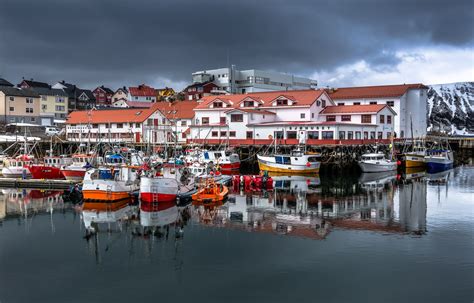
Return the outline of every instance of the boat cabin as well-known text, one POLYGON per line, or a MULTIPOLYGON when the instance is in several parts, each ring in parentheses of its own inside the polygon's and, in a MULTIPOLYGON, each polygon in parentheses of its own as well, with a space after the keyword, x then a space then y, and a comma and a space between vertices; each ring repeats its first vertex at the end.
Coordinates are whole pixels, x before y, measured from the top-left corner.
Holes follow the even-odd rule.
POLYGON ((59 167, 63 165, 69 165, 73 163, 73 162, 72 158, 62 157, 45 157, 44 160, 44 164, 47 166, 59 167))
POLYGON ((382 160, 384 159, 384 155, 382 154, 365 154, 367 155, 363 155, 362 158, 363 161, 376 160, 374 161, 382 160))

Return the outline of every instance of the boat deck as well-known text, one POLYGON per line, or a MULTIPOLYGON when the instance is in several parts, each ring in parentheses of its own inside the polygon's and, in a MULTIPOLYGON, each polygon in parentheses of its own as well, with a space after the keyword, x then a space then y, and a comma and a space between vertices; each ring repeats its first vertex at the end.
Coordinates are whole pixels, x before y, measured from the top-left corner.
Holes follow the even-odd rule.
POLYGON ((0 177, 0 187, 24 188, 47 189, 68 189, 71 187, 81 182, 70 180, 57 180, 35 179, 28 179, 12 178, 8 178, 0 177))

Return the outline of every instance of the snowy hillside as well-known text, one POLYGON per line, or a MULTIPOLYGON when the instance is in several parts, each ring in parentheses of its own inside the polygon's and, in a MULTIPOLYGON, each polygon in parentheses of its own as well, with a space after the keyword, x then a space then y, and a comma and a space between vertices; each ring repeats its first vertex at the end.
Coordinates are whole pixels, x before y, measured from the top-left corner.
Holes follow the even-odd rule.
POLYGON ((431 85, 428 94, 428 131, 438 131, 453 134, 463 135, 474 134, 474 82, 460 82, 458 83, 431 85))

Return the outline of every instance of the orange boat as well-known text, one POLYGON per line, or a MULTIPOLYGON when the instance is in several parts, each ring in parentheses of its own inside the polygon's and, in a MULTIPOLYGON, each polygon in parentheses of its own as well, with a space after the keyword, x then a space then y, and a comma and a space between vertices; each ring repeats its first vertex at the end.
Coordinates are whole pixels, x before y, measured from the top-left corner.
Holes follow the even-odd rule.
POLYGON ((213 202, 224 201, 228 194, 228 187, 221 184, 217 184, 213 178, 210 178, 203 181, 199 187, 198 191, 192 195, 192 200, 194 201, 208 203, 213 202))

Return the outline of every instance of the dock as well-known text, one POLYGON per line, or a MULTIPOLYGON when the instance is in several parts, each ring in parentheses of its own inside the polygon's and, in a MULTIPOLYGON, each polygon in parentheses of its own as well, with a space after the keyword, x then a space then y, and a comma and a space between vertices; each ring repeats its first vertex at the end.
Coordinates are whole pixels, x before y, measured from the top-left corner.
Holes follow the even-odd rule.
POLYGON ((71 180, 57 180, 35 179, 31 179, 9 178, 5 178, 1 177, 0 180, 0 187, 15 188, 23 188, 46 189, 68 189, 73 186, 79 183, 71 180))

